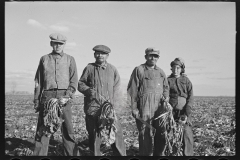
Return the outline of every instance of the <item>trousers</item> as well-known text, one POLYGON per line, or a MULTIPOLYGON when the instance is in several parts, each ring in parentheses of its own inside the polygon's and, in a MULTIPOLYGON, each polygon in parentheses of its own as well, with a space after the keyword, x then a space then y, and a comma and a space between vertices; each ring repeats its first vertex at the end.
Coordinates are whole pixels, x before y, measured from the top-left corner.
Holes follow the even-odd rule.
MULTIPOLYGON (((161 111, 161 110, 160 106, 155 112, 154 118, 149 118, 145 118, 145 121, 150 124, 156 129, 156 133, 153 135, 152 131, 147 127, 142 122, 137 119, 136 120, 137 127, 139 132, 139 155, 142 156, 165 156, 164 152, 165 150, 166 145, 166 141, 164 131, 165 133, 165 129, 164 127, 159 125, 159 120, 155 120, 153 119, 159 116, 161 111)), ((186 156, 193 156, 193 134, 191 125, 187 124, 184 125, 183 136, 183 155, 186 156)))
MULTIPOLYGON (((86 115, 85 120, 86 124, 86 128, 88 132, 89 138, 89 147, 92 152, 94 155, 95 156, 100 156, 102 155, 100 151, 101 139, 101 135, 99 134, 98 127, 98 116, 86 115)), ((115 143, 112 144, 111 147, 113 151, 114 156, 126 156, 126 148, 123 140, 123 136, 122 129, 119 122, 117 120, 116 125, 117 131, 115 134, 115 143)))
MULTIPOLYGON (((183 147, 182 145, 183 152, 183 156, 193 156, 193 142, 194 144, 192 128, 191 126, 191 117, 188 117, 188 120, 190 123, 186 123, 184 126, 183 131, 183 141, 182 139, 183 147)), ((156 134, 162 136, 157 136, 155 144, 156 143, 157 143, 154 151, 154 156, 165 156, 165 154, 164 153, 166 140, 164 135, 163 133, 165 132, 165 128, 155 124, 154 126, 158 128, 156 134)), ((173 110, 174 120, 179 119, 179 116, 178 111, 173 110)))
MULTIPOLYGON (((63 143, 64 151, 64 156, 80 156, 79 150, 78 149, 77 144, 74 139, 74 132, 72 122, 72 114, 71 103, 67 103, 65 107, 63 107, 63 117, 64 121, 61 126, 62 139, 63 143)), ((38 119, 37 128, 35 138, 35 147, 33 155, 36 156, 47 156, 50 137, 48 137, 44 135, 39 135, 38 133, 41 126, 44 125, 43 116, 43 103, 48 100, 52 98, 60 98, 60 97, 65 95, 65 90, 59 90, 55 91, 44 91, 42 95, 41 104, 38 119)))

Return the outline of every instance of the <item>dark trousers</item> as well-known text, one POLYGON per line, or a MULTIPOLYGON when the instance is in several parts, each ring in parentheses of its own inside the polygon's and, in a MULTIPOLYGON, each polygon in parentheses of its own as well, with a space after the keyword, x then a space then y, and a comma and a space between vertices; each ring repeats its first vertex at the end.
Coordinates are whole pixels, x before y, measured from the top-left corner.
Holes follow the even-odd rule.
MULTIPOLYGON (((153 138, 152 131, 141 122, 137 119, 136 118, 136 122, 139 133, 139 155, 142 156, 165 156, 164 152, 165 150, 166 145, 166 141, 164 131, 165 133, 165 128, 159 126, 159 119, 156 120, 152 120, 152 126, 157 130, 153 138)), ((183 155, 186 156, 193 156, 193 135, 192 128, 189 124, 185 124, 184 126, 183 135, 183 155)), ((158 109, 155 113, 154 117, 158 117, 160 114, 161 109, 158 109)), ((150 124, 151 120, 149 118, 146 122, 150 124)), ((191 117, 190 116, 189 121, 191 121, 191 117)))
MULTIPOLYGON (((155 120, 157 121, 153 121, 153 124, 156 129, 156 133, 154 139, 154 156, 165 156, 164 152, 165 148, 166 139, 165 138, 164 131, 165 133, 165 128, 159 126, 159 120, 155 120)), ((193 142, 194 144, 193 138, 193 134, 191 125, 191 117, 189 117, 188 120, 190 123, 186 123, 184 126, 183 131, 183 141, 182 139, 183 147, 182 145, 183 152, 183 156, 193 156, 193 142)), ((174 111, 173 113, 175 121, 177 118, 178 120, 180 115, 179 113, 174 111)))
MULTIPOLYGON (((97 116, 86 115, 85 119, 86 123, 86 128, 88 132, 89 136, 89 147, 92 152, 94 155, 95 156, 100 156, 102 155, 100 151, 101 139, 101 135, 99 134, 98 127, 98 120, 97 116)), ((117 131, 115 134, 115 144, 114 142, 111 146, 115 157, 116 156, 126 156, 126 148, 123 139, 122 129, 119 122, 117 120, 116 125, 117 131)))
MULTIPOLYGON (((190 127, 187 123, 184 127, 183 136, 183 156, 193 156, 193 134, 191 126, 190 127)), ((154 138, 154 151, 153 156, 165 156, 164 151, 166 146, 165 145, 166 141, 164 133, 164 129, 160 128, 160 129, 156 131, 156 134, 154 138)))
MULTIPOLYGON (((74 132, 72 122, 72 116, 71 103, 67 103, 65 107, 63 109, 63 117, 64 121, 61 126, 62 137, 64 149, 64 155, 67 156, 80 156, 79 151, 76 143, 74 139, 74 132)), ((43 118, 43 106, 42 104, 39 113, 38 121, 37 125, 37 129, 35 137, 35 147, 33 155, 36 156, 47 156, 50 137, 48 137, 44 135, 38 135, 39 129, 44 123, 43 118)), ((60 97, 65 95, 65 91, 63 90, 59 90, 57 91, 45 91, 42 96, 42 100, 41 101, 42 103, 49 100, 51 98, 60 98, 60 97)))

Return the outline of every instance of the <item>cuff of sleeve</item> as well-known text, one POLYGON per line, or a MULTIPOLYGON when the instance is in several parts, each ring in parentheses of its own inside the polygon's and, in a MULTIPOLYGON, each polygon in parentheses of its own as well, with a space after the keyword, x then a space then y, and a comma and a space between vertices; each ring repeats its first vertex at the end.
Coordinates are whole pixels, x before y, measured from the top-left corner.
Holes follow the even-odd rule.
POLYGON ((74 96, 73 95, 73 92, 72 91, 68 89, 66 92, 65 96, 70 97, 74 96))
POLYGON ((82 93, 86 96, 90 95, 88 94, 89 92, 87 91, 91 88, 89 87, 82 93))
POLYGON ((33 102, 34 103, 39 103, 39 100, 38 99, 34 99, 33 102))
POLYGON ((131 108, 133 110, 137 110, 137 105, 132 105, 131 108))
POLYGON ((187 105, 185 109, 185 112, 188 117, 191 113, 191 107, 187 105))

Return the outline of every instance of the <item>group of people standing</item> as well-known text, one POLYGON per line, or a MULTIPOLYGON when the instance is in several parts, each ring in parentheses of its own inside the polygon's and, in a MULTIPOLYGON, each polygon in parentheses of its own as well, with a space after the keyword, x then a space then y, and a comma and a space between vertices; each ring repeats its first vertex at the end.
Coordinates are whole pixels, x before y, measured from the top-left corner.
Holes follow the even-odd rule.
MULTIPOLYGON (((101 156, 100 148, 101 142, 101 134, 99 134, 99 125, 98 121, 99 111, 106 98, 116 108, 116 101, 120 88, 120 76, 115 66, 107 62, 111 49, 104 45, 98 45, 93 48, 94 56, 96 60, 94 63, 90 63, 85 67, 79 80, 78 79, 76 63, 74 58, 63 51, 68 38, 58 33, 54 33, 49 36, 51 40, 49 45, 53 48, 52 52, 41 57, 35 76, 34 103, 34 107, 39 114, 35 139, 35 144, 34 155, 46 156, 48 152, 49 139, 51 138, 41 133, 41 128, 44 124, 44 105, 49 99, 67 97, 74 98, 74 94, 77 90, 84 95, 84 108, 86 127, 88 132, 89 146, 94 156, 101 156)), ((135 68, 132 73, 128 84, 127 91, 130 98, 132 114, 136 119, 137 128, 139 132, 139 156, 164 156, 165 143, 166 141, 164 134, 165 129, 159 126, 158 120, 153 120, 161 114, 162 106, 162 102, 168 102, 173 108, 174 118, 184 117, 183 155, 188 156, 193 156, 193 137, 191 125, 191 108, 193 104, 193 89, 192 84, 188 77, 184 74, 185 70, 185 64, 182 58, 177 58, 170 63, 172 74, 167 78, 163 70, 156 65, 160 55, 160 51, 155 48, 146 48, 145 55, 146 62, 135 68), (153 135, 150 130, 145 124, 138 120, 138 117, 150 124, 156 129, 156 133, 153 135), (152 135, 154 140, 152 141, 152 135)), ((72 122, 72 105, 71 100, 63 107, 63 122, 61 126, 61 130, 64 150, 64 155, 69 156, 81 156, 74 138, 74 132, 72 122)), ((126 149, 123 137, 122 128, 120 122, 116 118, 115 127, 116 127, 115 140, 111 147, 115 156, 126 156, 126 149)))

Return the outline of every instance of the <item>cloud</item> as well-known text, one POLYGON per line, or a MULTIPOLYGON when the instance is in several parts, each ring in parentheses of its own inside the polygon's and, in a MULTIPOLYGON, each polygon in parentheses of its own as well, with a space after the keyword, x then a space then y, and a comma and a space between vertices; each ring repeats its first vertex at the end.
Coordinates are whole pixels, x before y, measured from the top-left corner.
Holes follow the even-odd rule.
POLYGON ((30 18, 27 22, 28 24, 33 26, 36 27, 43 29, 47 29, 44 25, 35 20, 31 19, 30 18))
MULTIPOLYGON (((61 22, 57 23, 57 25, 70 26, 75 27, 79 29, 83 29, 91 27, 92 27, 94 26, 84 24, 80 24, 72 22, 66 21, 59 21, 61 22)), ((76 21, 75 19, 74 21, 76 21)))
POLYGON ((32 81, 33 81, 35 74, 35 72, 34 71, 26 70, 16 70, 14 71, 6 71, 5 76, 5 80, 8 81, 17 80, 17 81, 21 80, 32 79, 32 81))
POLYGON ((234 80, 236 78, 234 77, 223 77, 213 78, 209 77, 210 79, 223 80, 234 80))
POLYGON ((66 32, 70 31, 69 27, 58 25, 50 25, 49 28, 56 31, 62 32, 66 32))
POLYGON ((190 73, 186 72, 187 75, 212 75, 222 73, 220 72, 214 72, 208 71, 210 72, 198 72, 190 73))
POLYGON ((76 42, 67 42, 65 48, 66 49, 73 49, 77 46, 76 42))
POLYGON ((203 69, 207 67, 201 66, 186 66, 187 68, 186 67, 187 71, 189 69, 203 69))

